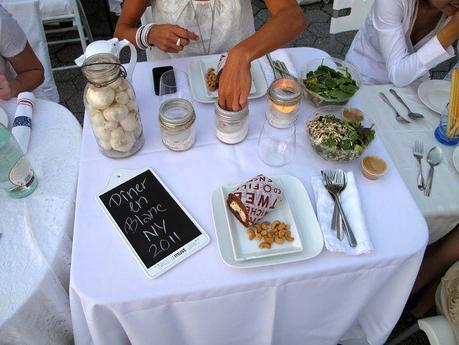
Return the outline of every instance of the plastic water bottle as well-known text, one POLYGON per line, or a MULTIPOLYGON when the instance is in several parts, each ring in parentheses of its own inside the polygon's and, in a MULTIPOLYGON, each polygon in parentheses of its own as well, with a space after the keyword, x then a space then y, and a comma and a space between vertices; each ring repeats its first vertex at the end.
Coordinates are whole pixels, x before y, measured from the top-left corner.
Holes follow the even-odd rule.
POLYGON ((23 154, 21 149, 9 130, 0 123, 0 187, 4 189, 12 198, 22 198, 28 196, 36 189, 38 182, 34 174, 34 172, 28 160, 23 154))

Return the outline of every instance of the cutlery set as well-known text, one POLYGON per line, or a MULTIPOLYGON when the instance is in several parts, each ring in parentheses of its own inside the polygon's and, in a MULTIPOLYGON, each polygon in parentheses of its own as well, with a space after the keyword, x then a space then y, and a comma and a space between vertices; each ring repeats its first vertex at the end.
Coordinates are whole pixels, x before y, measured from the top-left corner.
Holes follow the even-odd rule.
MULTIPOLYGON (((408 111, 407 116, 412 120, 416 120, 424 118, 423 114, 412 112, 411 110, 404 100, 399 96, 395 90, 391 88, 389 91, 407 110, 408 111)), ((382 100, 389 106, 393 109, 396 115, 395 118, 398 122, 403 123, 411 123, 411 121, 400 115, 400 114, 387 97, 383 92, 380 92, 379 95, 382 100)))
POLYGON ((442 152, 440 148, 436 146, 431 148, 427 153, 426 160, 430 167, 426 183, 424 183, 424 179, 422 171, 422 162, 424 149, 422 141, 416 140, 413 149, 413 155, 418 162, 419 168, 417 179, 417 186, 420 191, 424 191, 424 196, 430 196, 432 185, 434 173, 434 167, 440 164, 442 157, 442 152))
POLYGON ((297 80, 298 82, 298 78, 291 74, 286 65, 283 61, 277 60, 273 60, 270 54, 266 54, 266 56, 270 65, 273 70, 274 76, 275 79, 279 79, 284 78, 297 80))
POLYGON ((321 171, 322 178, 324 186, 332 197, 335 203, 332 222, 332 230, 337 230, 337 239, 342 240, 346 236, 351 247, 357 247, 357 242, 351 227, 347 219, 341 204, 340 193, 346 188, 347 184, 346 174, 343 170, 339 169, 335 171, 329 170, 321 171))

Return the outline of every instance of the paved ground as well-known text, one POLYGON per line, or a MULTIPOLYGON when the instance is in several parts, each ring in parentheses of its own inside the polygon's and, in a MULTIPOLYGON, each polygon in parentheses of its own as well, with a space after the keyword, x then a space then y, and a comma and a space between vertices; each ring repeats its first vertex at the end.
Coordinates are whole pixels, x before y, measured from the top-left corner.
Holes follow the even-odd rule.
MULTIPOLYGON (((349 32, 336 35, 334 43, 328 34, 332 5, 319 3, 302 7, 310 24, 307 30, 288 46, 309 46, 319 48, 326 51, 331 55, 343 59, 356 32, 349 32)), ((82 96, 83 89, 86 83, 78 69, 55 72, 54 76, 57 84, 62 104, 68 108, 82 122, 84 110, 82 96)), ((96 39, 106 39, 110 37, 108 22, 102 7, 102 0, 82 0, 83 4, 94 35, 96 39)), ((51 46, 50 51, 53 66, 67 65, 81 54, 81 46, 76 45, 69 45, 51 46)), ((262 0, 252 0, 256 28, 258 28, 271 17, 262 0)), ((419 332, 401 344, 408 345, 429 345, 428 341, 423 332, 419 332)), ((446 62, 436 68, 433 72, 433 78, 442 78, 447 72, 455 61, 446 62)), ((412 324, 409 318, 404 314, 395 328, 392 336, 396 335, 412 324)), ((145 61, 145 55, 139 51, 139 61, 145 61)))

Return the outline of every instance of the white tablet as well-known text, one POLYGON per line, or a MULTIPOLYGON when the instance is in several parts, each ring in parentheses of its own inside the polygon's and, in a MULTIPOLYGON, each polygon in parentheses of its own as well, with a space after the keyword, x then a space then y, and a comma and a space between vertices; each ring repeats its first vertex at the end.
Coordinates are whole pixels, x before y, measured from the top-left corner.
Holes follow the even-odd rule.
POLYGON ((121 237, 149 278, 155 278, 173 267, 209 243, 209 238, 199 225, 158 177, 151 169, 144 169, 139 171, 123 170, 116 171, 111 177, 107 188, 96 199, 117 230, 121 237))

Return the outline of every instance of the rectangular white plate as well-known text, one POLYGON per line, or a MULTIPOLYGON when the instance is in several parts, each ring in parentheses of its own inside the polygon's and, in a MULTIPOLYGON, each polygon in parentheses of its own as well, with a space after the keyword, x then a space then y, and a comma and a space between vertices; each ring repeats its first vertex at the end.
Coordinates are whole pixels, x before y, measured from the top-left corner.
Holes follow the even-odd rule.
MULTIPOLYGON (((197 101, 203 103, 215 103, 217 97, 211 97, 208 95, 208 91, 203 73, 202 74, 201 59, 210 59, 210 61, 215 61, 216 64, 220 55, 214 55, 205 58, 201 58, 190 62, 188 66, 188 76, 192 97, 197 101)), ((255 91, 253 94, 249 94, 249 99, 254 99, 262 97, 266 94, 268 87, 266 79, 259 61, 253 61, 251 67, 252 80, 254 85, 255 91)))
MULTIPOLYGON (((273 243, 271 249, 263 249, 259 248, 259 241, 255 240, 249 240, 246 228, 239 222, 226 205, 226 201, 228 194, 234 190, 240 184, 230 184, 221 187, 221 207, 224 207, 227 225, 230 235, 234 257, 236 261, 248 260, 265 257, 293 253, 302 251, 303 247, 300 235, 298 232, 296 224, 286 197, 272 212, 271 212, 261 220, 270 222, 278 220, 290 225, 290 230, 295 241, 290 242, 286 241, 281 245, 273 243)), ((279 178, 273 178, 274 183, 284 190, 282 182, 279 178)))
POLYGON ((303 250, 292 253, 258 257, 250 260, 236 260, 233 249, 230 230, 227 219, 226 212, 226 203, 222 203, 222 188, 215 190, 212 195, 212 208, 214 225, 218 241, 219 248, 222 259, 227 265, 236 268, 249 268, 266 266, 305 260, 317 256, 323 250, 323 238, 322 233, 310 200, 308 194, 300 180, 292 176, 278 176, 274 178, 277 181, 281 181, 285 198, 288 202, 298 232, 302 242, 303 250))
MULTIPOLYGON (((201 75, 203 79, 204 85, 206 86, 205 89, 208 97, 217 98, 218 98, 218 90, 212 91, 211 91, 206 87, 207 83, 205 77, 206 73, 209 68, 213 68, 216 72, 217 68, 218 60, 213 57, 209 57, 205 58, 202 58, 200 61, 201 75)), ((254 94, 256 91, 255 85, 252 76, 251 87, 249 94, 250 95, 254 94)))

